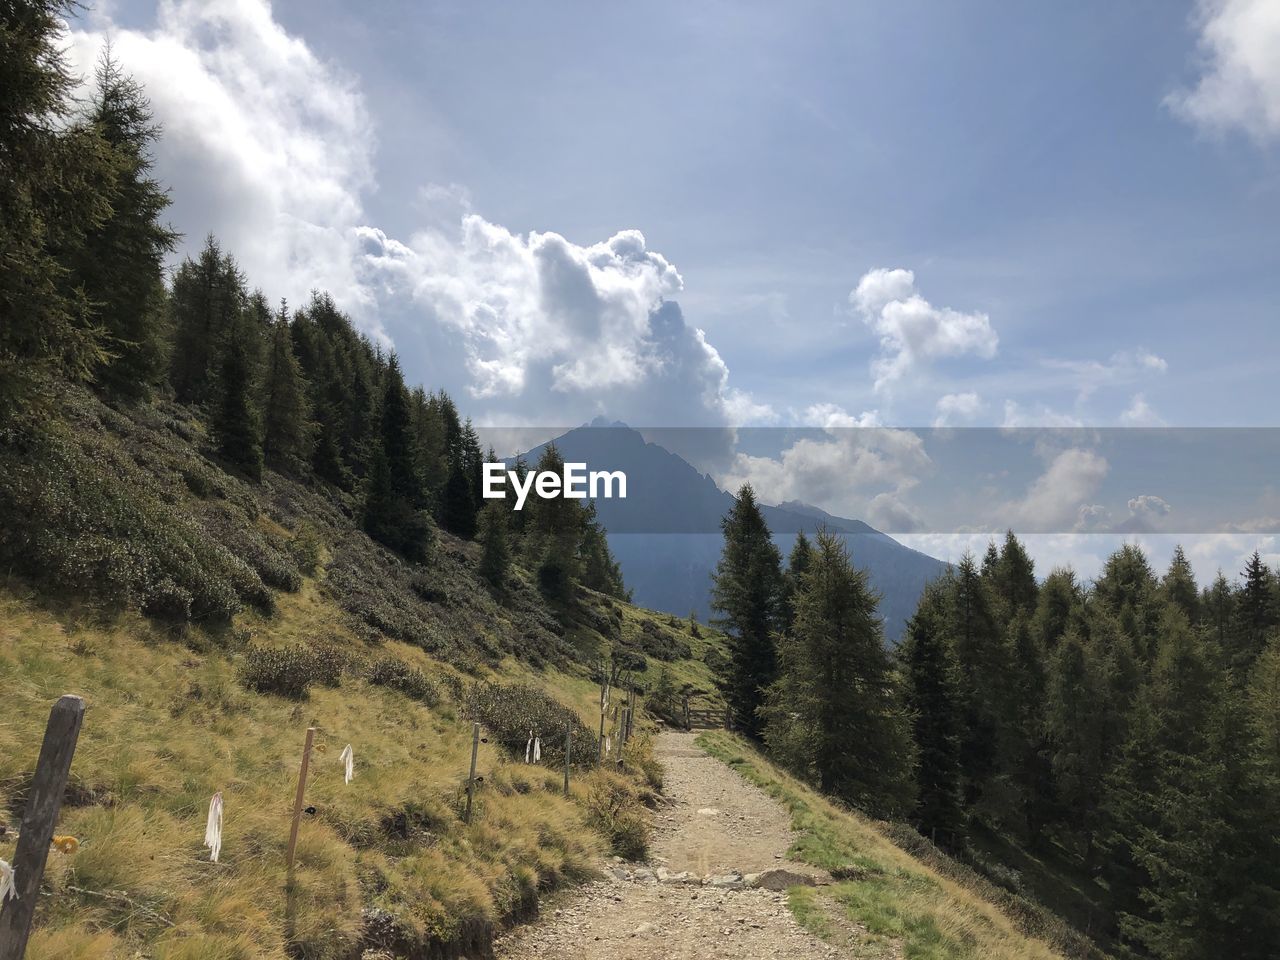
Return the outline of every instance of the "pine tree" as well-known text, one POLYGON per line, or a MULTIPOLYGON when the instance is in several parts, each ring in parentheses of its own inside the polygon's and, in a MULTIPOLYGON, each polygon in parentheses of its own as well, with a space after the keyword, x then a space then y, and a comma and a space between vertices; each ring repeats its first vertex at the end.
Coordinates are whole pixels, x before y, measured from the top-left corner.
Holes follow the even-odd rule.
POLYGON ((782 578, 780 552, 773 542, 750 485, 746 483, 738 492, 734 505, 722 521, 724 548, 713 577, 712 608, 720 614, 715 623, 727 632, 729 655, 726 674, 720 678, 726 699, 738 726, 748 736, 759 739, 762 733, 762 723, 756 712, 763 701, 763 692, 776 677, 775 633, 781 625, 782 578))
POLYGON ((1243 713, 1213 650, 1192 630, 1181 613, 1170 611, 1163 619, 1150 681, 1142 690, 1121 762, 1109 781, 1119 863, 1129 865, 1127 884, 1116 884, 1121 898, 1121 928, 1126 938, 1155 956, 1201 960, 1226 956, 1259 960, 1272 955, 1276 920, 1258 907, 1268 900, 1267 881, 1271 868, 1264 859, 1274 854, 1274 831, 1257 821, 1266 801, 1250 776, 1243 713))
POLYGON ((221 355, 223 347, 230 345, 240 352, 245 378, 252 379, 256 365, 255 346, 241 337, 254 333, 241 323, 247 298, 243 277, 232 258, 223 252, 211 234, 197 260, 186 259, 176 273, 170 298, 174 341, 171 357, 170 382, 180 403, 202 404, 215 400, 219 389, 218 378, 225 359, 221 355))
POLYGON ((68 256, 73 277, 93 303, 98 322, 102 325, 108 358, 98 373, 98 382, 115 396, 142 400, 163 378, 166 364, 167 308, 163 277, 164 257, 172 250, 178 236, 159 221, 170 202, 168 193, 151 175, 153 164, 150 152, 160 133, 141 85, 123 73, 107 49, 98 63, 88 121, 107 146, 111 163, 108 187, 111 215, 87 230, 81 244, 68 256))
POLYGON ((490 500, 480 514, 479 536, 482 546, 480 565, 480 575, 492 586, 499 589, 505 589, 511 561, 508 526, 509 509, 504 501, 490 500))
POLYGON ((1052 571, 1041 586, 1033 619, 1033 629, 1041 646, 1047 653, 1052 651, 1068 630, 1073 613, 1081 603, 1081 591, 1075 580, 1075 574, 1069 569, 1058 568, 1052 571))
POLYGON ((213 412, 212 429, 220 456, 230 465, 255 481, 260 479, 263 463, 261 420, 254 399, 253 362, 248 330, 242 335, 232 334, 223 349, 217 387, 219 396, 213 412))
POLYGON ((1161 584, 1161 589, 1165 599, 1179 609, 1191 624, 1198 624, 1200 616, 1200 599, 1193 572, 1180 543, 1175 548, 1169 568, 1161 584))
POLYGON ((809 567, 812 557, 812 547, 804 532, 800 531, 797 535, 788 558, 788 565, 783 579, 782 622, 780 629, 788 633, 794 620, 795 608, 795 599, 800 589, 803 578, 809 567))
MULTIPOLYGON (((525 521, 525 546, 542 591, 546 596, 558 602, 567 602, 570 598, 572 583, 580 579, 582 570, 580 553, 585 517, 576 502, 563 497, 541 498, 533 495, 523 510, 529 514, 525 521)), ((553 442, 543 449, 536 467, 537 472, 562 474, 564 462, 553 442)), ((470 498, 469 481, 465 493, 470 498)))
POLYGON ((1231 663, 1243 673, 1247 673, 1278 623, 1271 572, 1256 550, 1248 561, 1242 574, 1243 580, 1235 605, 1235 626, 1232 637, 1231 663))
POLYGON ((109 191, 112 162, 110 149, 93 125, 69 122, 77 80, 66 66, 62 22, 73 15, 76 5, 68 0, 18 0, 0 6, 0 179, 0 337, 0 415, 28 402, 54 376, 82 380, 90 378, 107 356, 93 304, 59 257, 82 246, 85 235, 100 227, 111 214, 109 191))
POLYGON ((299 477, 310 462, 311 451, 312 425, 309 421, 308 391, 295 356, 286 303, 282 300, 279 312, 270 332, 270 344, 266 367, 263 400, 264 421, 263 444, 265 460, 280 471, 299 477))
POLYGON ((1048 663, 1045 705, 1045 730, 1050 747, 1056 794, 1066 821, 1075 833, 1086 840, 1085 861, 1090 859, 1107 766, 1106 758, 1107 744, 1106 738, 1107 692, 1102 665, 1097 663, 1077 630, 1070 630, 1061 639, 1048 663))
POLYGON ((1003 641, 992 610, 986 583, 979 573, 973 555, 965 554, 948 584, 950 607, 947 618, 950 645, 957 664, 964 723, 961 744, 961 760, 965 781, 965 797, 968 805, 975 805, 997 773, 1001 727, 1008 714, 1008 668, 1003 641))
POLYGON ((371 536, 409 559, 421 561, 427 559, 434 537, 429 518, 424 509, 425 497, 417 472, 418 460, 413 437, 408 395, 396 356, 392 354, 385 369, 380 421, 376 449, 369 466, 366 487, 364 527, 371 536))
POLYGON ((766 722, 764 737, 770 749, 825 791, 880 816, 900 816, 909 808, 914 796, 912 777, 913 755, 908 718, 902 708, 884 644, 882 626, 877 610, 878 599, 868 585, 865 571, 854 569, 842 538, 823 529, 818 534, 809 569, 796 599, 796 617, 792 634, 780 644, 778 680, 769 688, 763 712, 766 722))
POLYGON ((941 621, 945 614, 945 599, 937 587, 927 588, 916 612, 909 622, 900 654, 905 679, 906 705, 912 719, 912 733, 918 754, 916 815, 921 833, 932 837, 945 846, 956 848, 963 839, 965 826, 961 787, 960 748, 962 718, 955 664, 945 639, 941 621))
POLYGON ((1018 616, 1031 617, 1036 607, 1039 589, 1035 578, 1034 563, 1012 531, 1007 532, 989 578, 995 596, 1003 607, 1006 622, 1018 616))
POLYGON ((1208 628, 1213 639, 1221 651, 1226 652, 1230 644, 1231 630, 1235 615, 1235 598, 1230 584, 1220 568, 1212 585, 1202 592, 1200 604, 1202 620, 1208 628))

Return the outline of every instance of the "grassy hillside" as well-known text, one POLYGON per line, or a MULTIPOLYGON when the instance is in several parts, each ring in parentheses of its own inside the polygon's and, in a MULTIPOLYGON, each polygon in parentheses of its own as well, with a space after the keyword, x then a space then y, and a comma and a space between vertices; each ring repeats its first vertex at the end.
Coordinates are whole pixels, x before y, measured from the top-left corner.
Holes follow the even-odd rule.
POLYGON ((942 853, 908 827, 875 821, 834 803, 773 765, 744 739, 720 731, 703 734, 698 743, 779 800, 790 810, 797 840, 791 854, 798 859, 830 871, 836 882, 827 887, 800 887, 790 890, 790 905, 797 918, 812 931, 836 944, 856 945, 860 957, 905 957, 911 960, 1036 960, 1058 957, 1104 958, 1088 941, 1042 907, 1000 889, 942 853))
MULTIPOLYGON (((715 640, 691 635, 687 624, 586 591, 569 607, 550 608, 520 570, 506 593, 490 592, 477 577, 478 547, 441 534, 429 564, 409 564, 376 545, 356 529, 354 505, 338 491, 268 474, 260 485, 242 482, 206 455, 203 425, 182 406, 116 409, 71 390, 48 425, 10 427, 0 439, 0 553, 7 575, 0 583, 0 822, 16 827, 51 702, 64 692, 82 694, 89 705, 59 833, 79 841, 74 853, 52 853, 29 957, 218 960, 297 957, 438 956, 485 948, 497 926, 535 911, 538 894, 589 875, 599 853, 642 851, 647 824, 642 805, 660 780, 644 735, 634 740, 622 766, 594 764, 599 692, 592 671, 599 658, 622 652, 645 658, 638 682, 651 684, 664 657, 683 683, 709 689, 710 671, 700 657, 715 640), (293 887, 286 888, 284 855, 303 737, 308 725, 319 729, 293 887), (485 726, 475 813, 469 826, 461 820, 473 718, 485 726), (210 864, 202 843, 209 798, 221 789, 225 800, 225 837, 220 864, 210 864), (561 796, 565 723, 575 726, 574 794, 561 796), (522 763, 529 725, 545 737, 542 766, 522 763), (350 742, 356 757, 356 779, 345 785, 338 754, 350 742)), ((14 829, 0 837, 0 858, 12 859, 14 829)))

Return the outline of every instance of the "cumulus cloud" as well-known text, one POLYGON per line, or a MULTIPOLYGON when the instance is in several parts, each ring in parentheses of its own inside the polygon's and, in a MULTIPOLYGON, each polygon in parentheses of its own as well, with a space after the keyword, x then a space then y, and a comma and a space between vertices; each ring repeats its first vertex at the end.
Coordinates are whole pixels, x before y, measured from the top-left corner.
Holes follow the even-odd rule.
POLYGON ((935 358, 960 356, 970 354, 985 358, 994 357, 998 346, 998 337, 985 313, 966 313, 930 304, 916 291, 914 274, 911 270, 878 268, 866 272, 849 296, 849 301, 868 327, 880 338, 881 354, 871 363, 876 390, 881 391, 907 374, 910 370, 935 358))
POLYGON ((1071 448, 1054 454, 1043 473, 1032 482, 1024 496, 1003 505, 996 514, 996 524, 1007 524, 1017 531, 1048 532, 1075 529, 1085 515, 1081 508, 1095 509, 1090 503, 1107 475, 1109 466, 1105 458, 1090 450, 1071 448))
POLYGON ((362 194, 372 188, 374 134, 364 101, 351 79, 323 61, 273 19, 268 4, 251 0, 162 0, 152 29, 122 29, 102 19, 75 23, 69 34, 70 60, 81 74, 89 74, 109 36, 113 54, 144 86, 165 132, 156 156, 158 176, 173 189, 173 224, 185 233, 183 251, 194 252, 211 230, 237 258, 251 281, 269 294, 301 302, 312 288, 326 288, 370 329, 377 329, 372 296, 358 278, 354 229, 363 219, 362 194))
POLYGON ((1120 416, 1120 423, 1126 426, 1141 427, 1153 427, 1164 426, 1165 422, 1155 411, 1147 401, 1143 393, 1138 393, 1133 396, 1131 403, 1120 416))
POLYGON ((1261 142, 1280 137, 1280 6, 1271 0, 1201 0, 1198 6, 1199 44, 1202 55, 1202 72, 1196 87, 1169 95, 1166 102, 1176 115, 1206 131, 1218 133, 1239 128, 1261 142))
POLYGON ((821 427, 821 432, 810 431, 775 456, 760 456, 737 452, 730 467, 716 477, 723 489, 734 489, 749 481, 764 501, 775 503, 796 499, 844 516, 865 517, 886 529, 917 529, 922 521, 905 496, 933 466, 920 436, 911 431, 880 427, 875 412, 854 416, 832 404, 819 404, 806 410, 806 420, 821 427))
POLYGON ((457 335, 470 376, 470 393, 494 410, 527 420, 554 415, 556 410, 590 408, 645 425, 737 425, 770 421, 773 411, 730 386, 728 367, 700 329, 689 325, 672 297, 684 285, 678 270, 658 252, 650 250, 641 231, 626 230, 596 244, 580 246, 553 232, 519 235, 476 214, 468 214, 457 231, 427 230, 402 243, 373 228, 360 229, 367 272, 389 286, 405 291, 426 324, 441 326, 457 335))
POLYGON ((298 304, 315 288, 327 290, 365 329, 402 351, 408 368, 435 385, 470 396, 466 408, 482 423, 572 425, 599 413, 645 425, 737 425, 770 422, 773 410, 729 384, 729 370, 717 350, 671 299, 684 285, 678 270, 633 229, 582 247, 551 231, 519 235, 474 213, 465 185, 426 184, 412 205, 421 227, 405 240, 368 223, 363 200, 376 189, 374 127, 356 83, 277 23, 267 0, 161 0, 154 27, 124 30, 103 14, 74 24, 69 35, 73 63, 87 74, 109 35, 114 56, 144 85, 165 132, 157 151, 157 172, 173 188, 173 224, 186 234, 184 253, 194 251, 210 231, 236 256, 251 283, 298 304))
POLYGON ((1085 426, 1083 421, 1074 415, 1055 411, 1044 405, 1031 409, 1025 408, 1014 400, 1009 399, 1004 402, 1004 416, 1002 425, 1003 429, 1018 429, 1038 427, 1047 428, 1077 428, 1085 426))
POLYGON ((938 399, 936 406, 936 414, 933 426, 941 428, 952 425, 958 420, 970 420, 983 408, 983 402, 976 392, 967 392, 956 394, 947 394, 938 399))

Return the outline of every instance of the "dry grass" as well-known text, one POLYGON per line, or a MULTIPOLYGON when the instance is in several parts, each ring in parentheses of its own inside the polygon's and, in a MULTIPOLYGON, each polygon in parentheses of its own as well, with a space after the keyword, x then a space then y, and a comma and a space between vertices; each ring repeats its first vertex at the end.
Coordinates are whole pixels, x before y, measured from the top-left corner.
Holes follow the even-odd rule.
MULTIPOLYGON (((1046 944, 1019 931, 1009 917, 971 887, 942 874, 894 844, 872 820, 835 805, 793 777, 777 769, 741 738, 722 732, 710 732, 698 739, 703 747, 788 807, 797 836, 791 854, 801 860, 830 870, 847 870, 849 878, 822 890, 852 922, 869 931, 872 944, 877 940, 899 942, 905 958, 924 960, 1048 960, 1062 956, 1046 944)), ((802 896, 792 901, 799 919, 816 932, 829 928, 812 896, 802 896)))
MULTIPOLYGON (((128 617, 105 625, 58 620, 7 590, 0 593, 0 689, 6 691, 0 741, 0 817, 11 819, 33 765, 50 704, 63 692, 83 694, 89 704, 60 831, 81 839, 76 854, 53 854, 46 877, 51 894, 43 900, 29 955, 32 959, 153 957, 199 960, 346 957, 363 934, 362 909, 385 910, 408 936, 449 941, 521 914, 538 890, 586 876, 603 846, 578 805, 559 796, 559 772, 511 763, 487 745, 481 749, 480 771, 485 777, 470 827, 459 816, 470 750, 470 725, 456 719, 447 703, 434 711, 394 691, 347 676, 339 689, 314 687, 305 703, 252 694, 240 687, 223 637, 192 636, 194 649, 174 643, 144 619, 128 617), (301 747, 307 726, 319 729, 306 801, 317 811, 303 820, 294 887, 286 894, 284 854, 301 747), (225 794, 223 862, 210 865, 202 843, 208 800, 217 789, 225 794), (338 755, 348 741, 355 747, 356 780, 344 785, 338 755)), ((285 595, 275 618, 242 617, 255 642, 297 643, 318 636, 343 638, 342 616, 308 583, 298 595, 285 595)), ((449 670, 406 644, 379 647, 435 674, 449 670)), ((592 685, 560 677, 556 686, 585 696, 592 685)), ((0 857, 10 858, 13 844, 0 842, 0 857)))

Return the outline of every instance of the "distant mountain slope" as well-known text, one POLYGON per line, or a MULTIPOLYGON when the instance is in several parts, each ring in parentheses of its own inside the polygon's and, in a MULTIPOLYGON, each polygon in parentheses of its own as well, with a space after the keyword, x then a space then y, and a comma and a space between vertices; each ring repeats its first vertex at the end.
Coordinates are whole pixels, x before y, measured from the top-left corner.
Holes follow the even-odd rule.
MULTIPOLYGON (((710 579, 721 550, 720 521, 732 504, 733 496, 676 454, 644 439, 640 432, 619 423, 595 423, 569 431, 554 441, 566 461, 586 463, 590 469, 623 470, 627 476, 627 499, 597 499, 597 512, 637 604, 683 616, 693 611, 701 618, 708 616, 710 579)), ((873 585, 882 595, 881 609, 889 640, 897 642, 925 584, 947 570, 946 563, 904 546, 861 521, 833 516, 815 507, 794 501, 763 508, 766 519, 785 555, 799 531, 812 534, 821 524, 841 533, 856 564, 868 570, 873 585)), ((525 457, 532 465, 543 450, 538 446, 525 457)))

